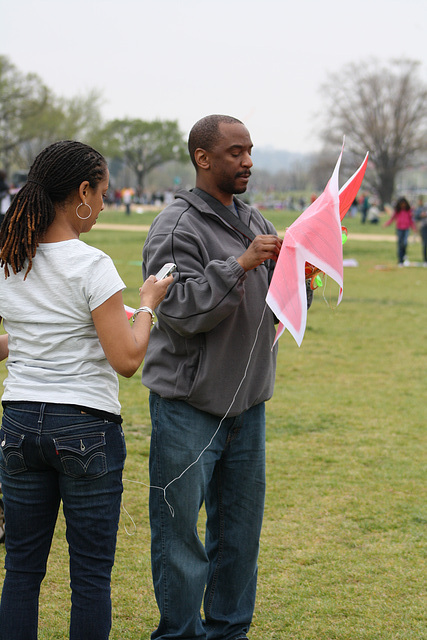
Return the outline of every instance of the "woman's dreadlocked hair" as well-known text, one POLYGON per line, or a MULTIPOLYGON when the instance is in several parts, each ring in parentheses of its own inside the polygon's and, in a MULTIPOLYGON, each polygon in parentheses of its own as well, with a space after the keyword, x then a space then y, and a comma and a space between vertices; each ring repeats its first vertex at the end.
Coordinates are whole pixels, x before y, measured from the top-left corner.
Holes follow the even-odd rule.
POLYGON ((55 218, 55 204, 63 203, 72 193, 79 188, 82 182, 87 180, 93 189, 105 176, 107 164, 102 155, 88 145, 74 141, 59 141, 45 148, 36 158, 29 172, 27 182, 18 193, 6 213, 0 232, 0 266, 4 267, 5 279, 10 275, 9 265, 15 275, 22 270, 27 260, 28 262, 24 280, 32 267, 32 261, 41 238, 55 218))

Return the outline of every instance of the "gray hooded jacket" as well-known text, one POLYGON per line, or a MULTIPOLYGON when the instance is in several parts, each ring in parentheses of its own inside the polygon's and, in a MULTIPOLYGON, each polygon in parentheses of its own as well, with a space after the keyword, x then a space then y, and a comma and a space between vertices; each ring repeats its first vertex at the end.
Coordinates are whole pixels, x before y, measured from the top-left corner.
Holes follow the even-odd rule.
MULTIPOLYGON (((153 222, 143 249, 143 277, 154 274, 167 262, 174 262, 178 267, 166 297, 157 310, 158 321, 152 331, 142 374, 143 384, 164 398, 182 400, 201 410, 222 417, 231 408, 227 415, 236 416, 249 408, 270 398, 273 392, 276 366, 277 345, 272 349, 275 334, 274 317, 265 300, 275 263, 269 261, 246 273, 235 258, 243 254, 249 244, 249 240, 233 229, 199 197, 192 192, 180 191, 175 201, 159 214, 153 222), (233 398, 243 380, 242 384, 233 403, 233 398)), ((276 234, 274 227, 255 209, 234 198, 241 221, 250 227, 255 235, 276 234)))

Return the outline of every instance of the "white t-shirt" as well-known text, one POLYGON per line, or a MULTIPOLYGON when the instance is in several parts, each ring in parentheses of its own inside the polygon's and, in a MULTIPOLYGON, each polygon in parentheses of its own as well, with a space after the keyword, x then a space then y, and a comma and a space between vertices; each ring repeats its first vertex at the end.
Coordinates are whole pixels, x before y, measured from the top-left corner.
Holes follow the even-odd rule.
POLYGON ((7 362, 8 375, 4 383, 3 401, 30 401, 80 405, 116 414, 120 413, 118 394, 119 387, 117 375, 108 362, 99 341, 91 315, 92 311, 125 286, 109 256, 77 239, 54 243, 39 244, 31 271, 24 282, 25 268, 17 274, 11 274, 6 280, 0 268, 0 314, 3 318, 4 327, 9 335, 9 356, 7 362))

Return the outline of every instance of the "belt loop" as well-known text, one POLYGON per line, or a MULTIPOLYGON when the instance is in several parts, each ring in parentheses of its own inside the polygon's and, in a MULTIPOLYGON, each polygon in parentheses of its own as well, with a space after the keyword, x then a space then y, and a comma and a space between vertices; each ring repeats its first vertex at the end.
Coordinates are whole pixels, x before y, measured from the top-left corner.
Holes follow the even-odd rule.
POLYGON ((38 422, 38 426, 40 431, 42 430, 42 426, 46 404, 41 402, 39 415, 38 422))

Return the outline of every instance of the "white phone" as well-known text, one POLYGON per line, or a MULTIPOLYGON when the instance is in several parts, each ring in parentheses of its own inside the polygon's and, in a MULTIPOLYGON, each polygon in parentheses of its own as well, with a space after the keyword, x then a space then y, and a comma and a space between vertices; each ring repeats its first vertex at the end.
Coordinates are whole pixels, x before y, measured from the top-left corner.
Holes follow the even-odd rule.
POLYGON ((155 276, 157 280, 161 280, 165 278, 175 271, 177 266, 173 263, 166 263, 159 271, 155 276))

